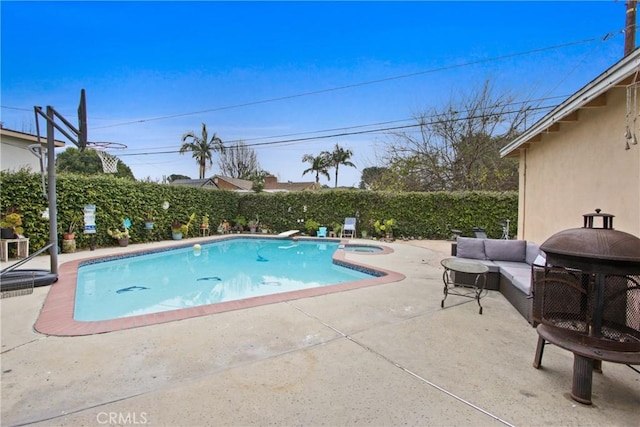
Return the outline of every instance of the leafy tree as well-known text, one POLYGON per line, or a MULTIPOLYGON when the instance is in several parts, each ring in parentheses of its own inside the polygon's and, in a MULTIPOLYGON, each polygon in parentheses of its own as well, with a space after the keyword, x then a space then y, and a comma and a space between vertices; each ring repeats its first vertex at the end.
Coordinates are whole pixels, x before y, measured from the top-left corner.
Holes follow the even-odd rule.
POLYGON ((182 137, 182 145, 179 151, 181 155, 190 151, 195 159, 199 166, 199 178, 204 179, 206 169, 213 164, 213 153, 217 151, 222 153, 224 150, 223 141, 214 133, 212 137, 209 140, 206 124, 202 123, 201 137, 192 132, 185 133, 182 137))
POLYGON ((382 167, 368 167, 363 169, 359 186, 360 189, 375 190, 379 189, 382 187, 381 183, 383 179, 384 174, 388 171, 388 168, 382 167))
POLYGON ((505 94, 494 95, 491 85, 486 81, 480 90, 469 95, 462 95, 459 101, 452 100, 445 108, 423 113, 416 117, 419 127, 418 132, 407 132, 391 134, 392 141, 385 150, 388 172, 383 175, 386 189, 412 191, 487 190, 503 191, 517 189, 518 181, 517 162, 511 159, 502 159, 499 155, 500 148, 516 137, 524 123, 528 106, 524 105, 516 107, 512 96, 505 94))
POLYGON ((335 168, 335 186, 337 189, 338 183, 338 176, 339 166, 342 165, 352 167, 357 167, 349 160, 353 154, 351 150, 347 149, 346 150, 336 144, 333 152, 325 152, 325 153, 329 160, 329 166, 335 168))
POLYGON ((188 176, 177 174, 172 174, 167 177, 167 181, 170 183, 176 180, 183 179, 192 179, 188 176))
POLYGON ((245 176, 244 179, 248 179, 248 180, 252 181, 252 190, 255 192, 261 192, 264 190, 266 178, 269 174, 269 171, 260 170, 256 170, 245 176))
MULTIPOLYGON (((56 156, 56 169, 57 173, 75 173, 85 175, 90 175, 105 174, 101 160, 95 150, 89 149, 81 150, 70 147, 56 156)), ((130 168, 119 158, 117 166, 117 172, 109 175, 136 180, 130 168)))
POLYGON ((152 177, 148 175, 147 177, 138 180, 141 182, 152 183, 154 183, 158 184, 162 182, 157 178, 152 178, 152 177))
POLYGON ((218 163, 222 175, 236 178, 247 179, 253 174, 260 171, 260 166, 255 151, 249 147, 247 147, 244 141, 238 141, 235 145, 226 147, 224 151, 220 155, 218 163))
POLYGON ((302 176, 308 173, 315 173, 316 184, 319 184, 319 179, 320 175, 324 176, 330 181, 330 176, 328 172, 330 165, 330 160, 327 152, 321 152, 319 156, 314 156, 311 154, 306 154, 302 157, 302 161, 310 163, 311 165, 309 168, 303 171, 302 176))

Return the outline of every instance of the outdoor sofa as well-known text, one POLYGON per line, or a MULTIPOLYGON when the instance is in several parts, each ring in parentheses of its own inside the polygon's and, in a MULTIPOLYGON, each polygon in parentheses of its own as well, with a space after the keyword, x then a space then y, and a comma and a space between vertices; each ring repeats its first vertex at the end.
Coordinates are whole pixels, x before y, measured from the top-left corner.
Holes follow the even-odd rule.
MULTIPOLYGON (((485 289, 500 291, 506 298, 530 324, 535 325, 532 315, 533 301, 532 284, 532 264, 545 265, 544 254, 540 249, 539 245, 525 240, 507 240, 458 237, 456 241, 452 243, 451 255, 460 258, 471 259, 486 265, 489 269, 485 289)), ((460 273, 454 273, 454 279, 456 283, 473 285, 475 279, 475 275, 460 273)))

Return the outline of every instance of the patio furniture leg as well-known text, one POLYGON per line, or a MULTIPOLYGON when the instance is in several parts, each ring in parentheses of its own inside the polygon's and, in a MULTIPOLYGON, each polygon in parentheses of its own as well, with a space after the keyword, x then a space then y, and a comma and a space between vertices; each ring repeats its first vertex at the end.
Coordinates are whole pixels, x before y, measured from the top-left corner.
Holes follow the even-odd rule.
POLYGON ((545 339, 543 337, 539 336, 534 359, 533 366, 534 368, 539 369, 541 366, 541 360, 542 360, 545 343, 545 339))
POLYGON ((441 308, 444 308, 444 303, 448 295, 448 279, 449 281, 448 275, 448 271, 446 268, 445 271, 443 273, 443 277, 444 287, 443 291, 444 293, 444 297, 441 302, 441 308))
POLYGON ((481 276, 477 274, 474 284, 475 284, 476 292, 476 298, 479 308, 479 314, 482 315, 483 313, 483 308, 480 301, 482 293, 486 285, 486 274, 482 276, 484 282, 482 288, 478 287, 478 280, 479 282, 481 276))
POLYGON ((582 404, 591 405, 592 403, 591 399, 592 391, 592 376, 594 359, 582 356, 578 354, 574 353, 573 380, 571 397, 575 400, 582 404))

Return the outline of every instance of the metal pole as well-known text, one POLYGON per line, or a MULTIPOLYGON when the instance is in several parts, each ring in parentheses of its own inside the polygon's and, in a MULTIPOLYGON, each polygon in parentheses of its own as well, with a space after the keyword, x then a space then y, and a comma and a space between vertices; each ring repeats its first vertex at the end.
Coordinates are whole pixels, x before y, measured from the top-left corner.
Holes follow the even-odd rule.
POLYGON ((636 46, 635 40, 636 38, 636 30, 637 0, 630 0, 626 2, 626 15, 625 28, 624 51, 624 57, 625 57, 634 51, 636 46))
POLYGON ((56 189, 55 166, 55 151, 54 128, 54 111, 51 106, 47 106, 47 142, 48 176, 49 227, 49 241, 53 246, 49 249, 50 257, 50 265, 51 273, 58 274, 58 245, 57 222, 57 208, 56 189))

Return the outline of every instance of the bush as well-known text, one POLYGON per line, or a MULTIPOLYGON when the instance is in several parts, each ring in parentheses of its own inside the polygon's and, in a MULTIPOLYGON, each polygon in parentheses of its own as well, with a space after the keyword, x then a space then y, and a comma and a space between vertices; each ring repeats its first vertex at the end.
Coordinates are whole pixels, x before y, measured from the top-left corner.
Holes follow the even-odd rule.
MULTIPOLYGON (((396 224, 393 228, 395 238, 409 237, 435 239, 448 239, 451 235, 451 228, 461 230, 463 235, 473 236, 473 227, 483 227, 490 238, 500 238, 502 231, 499 222, 504 219, 511 219, 512 235, 517 235, 518 192, 441 192, 423 193, 415 192, 399 193, 368 191, 328 190, 281 193, 239 193, 228 191, 165 185, 147 182, 138 182, 106 175, 88 176, 60 174, 57 179, 58 222, 64 225, 82 213, 85 205, 96 205, 96 226, 95 242, 97 246, 116 246, 107 229, 121 223, 122 218, 130 218, 132 223, 129 230, 131 243, 155 240, 171 240, 171 221, 176 219, 186 224, 194 212, 198 218, 206 214, 216 225, 228 218, 235 218, 235 224, 246 226, 246 218, 260 218, 261 222, 268 224, 274 233, 300 228, 300 219, 314 231, 322 224, 342 225, 345 217, 357 217, 357 231, 373 234, 376 220, 393 218, 396 224), (150 231, 143 227, 149 211, 154 211, 154 228, 150 231)), ((42 191, 39 173, 19 172, 0 172, 0 205, 4 207, 17 207, 22 217, 25 236, 30 238, 30 246, 35 250, 47 245, 49 224, 41 215, 48 205, 42 191)), ((78 248, 89 248, 90 235, 82 234, 83 227, 80 221, 76 238, 78 248)), ((198 235, 198 227, 190 227, 187 234, 198 235)))

